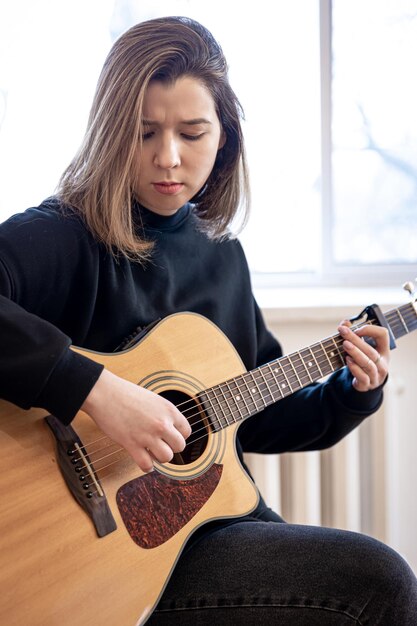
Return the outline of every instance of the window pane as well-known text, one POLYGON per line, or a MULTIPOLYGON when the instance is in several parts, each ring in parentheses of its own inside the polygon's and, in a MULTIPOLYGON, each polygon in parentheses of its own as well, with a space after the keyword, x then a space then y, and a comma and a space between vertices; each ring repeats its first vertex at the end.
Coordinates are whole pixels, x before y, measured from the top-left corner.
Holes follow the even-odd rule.
POLYGON ((5 104, 5 115, 1 129, 0 166, 3 174, 0 192, 0 219, 40 201, 53 192, 59 176, 74 154, 81 140, 99 71, 113 40, 137 21, 170 14, 191 16, 206 25, 220 41, 230 65, 231 82, 245 110, 246 120, 244 129, 253 190, 253 209, 250 221, 242 236, 252 268, 261 271, 286 271, 313 270, 318 266, 320 223, 319 182, 320 178, 319 41, 318 1, 300 0, 295 3, 279 2, 272 5, 269 0, 233 2, 196 0, 88 0, 53 3, 48 0, 9 0, 0 4, 0 26, 3 46, 0 69, 0 105, 5 104))
POLYGON ((236 42, 234 67, 240 67, 240 75, 235 77, 235 87, 244 105, 247 120, 245 131, 252 186, 252 213, 249 224, 242 237, 252 270, 263 272, 281 272, 316 271, 319 265, 321 241, 320 159, 320 78, 319 27, 319 3, 308 0, 300 0, 295 3, 286 2, 274 3, 272 20, 265 16, 271 15, 272 5, 267 1, 263 10, 256 4, 257 12, 246 11, 246 39, 252 42, 249 47, 236 42))
POLYGON ((333 0, 333 87, 332 91, 333 117, 332 123, 333 145, 334 259, 338 263, 351 263, 355 264, 416 262, 417 258, 417 93, 415 82, 417 51, 417 0, 333 0))

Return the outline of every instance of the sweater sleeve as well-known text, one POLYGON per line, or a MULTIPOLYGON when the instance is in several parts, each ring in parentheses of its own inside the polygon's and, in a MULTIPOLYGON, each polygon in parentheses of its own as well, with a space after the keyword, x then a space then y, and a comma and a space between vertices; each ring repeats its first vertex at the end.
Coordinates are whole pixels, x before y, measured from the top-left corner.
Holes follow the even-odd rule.
MULTIPOLYGON (((101 365, 71 350, 71 339, 54 325, 31 311, 30 307, 22 306, 30 289, 33 301, 41 302, 45 295, 45 289, 30 287, 29 272, 25 272, 23 264, 19 265, 13 261, 14 257, 8 250, 14 250, 17 258, 19 250, 23 250, 22 258, 30 253, 16 236, 17 243, 13 245, 14 233, 21 233, 23 228, 7 229, 3 225, 0 249, 0 398, 11 402, 24 409, 35 407, 44 408, 65 423, 69 423, 81 406, 103 369, 101 365), (15 274, 19 281, 19 290, 13 278, 15 274)), ((37 273, 42 273, 38 266, 37 273)))
MULTIPOLYGON (((313 383, 270 406, 258 414, 246 420, 239 429, 239 439, 245 452, 278 453, 293 451, 303 451, 324 449, 335 444, 363 421, 368 416, 376 411, 382 403, 383 396, 382 387, 368 392, 357 392, 352 385, 352 377, 348 368, 344 367, 331 375, 325 382, 313 383)), ((278 343, 265 327, 260 311, 255 304, 258 330, 259 365, 280 357, 283 353, 278 343)))
MULTIPOLYGON (((0 296, 0 397, 11 402, 24 409, 40 407, 57 416, 63 423, 68 424, 78 411, 103 369, 101 365, 70 349, 71 340, 51 324, 28 312, 4 296, 0 296)), ((2 283, 2 274, 0 268, 0 294, 2 283)))

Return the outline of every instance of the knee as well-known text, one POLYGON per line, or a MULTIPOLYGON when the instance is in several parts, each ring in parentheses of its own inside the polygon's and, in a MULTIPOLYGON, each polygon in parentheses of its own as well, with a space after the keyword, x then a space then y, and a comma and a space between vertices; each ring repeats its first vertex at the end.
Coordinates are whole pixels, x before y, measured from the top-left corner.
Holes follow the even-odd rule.
POLYGON ((411 568, 403 557, 397 552, 385 544, 375 539, 364 536, 361 542, 358 565, 362 575, 366 574, 373 587, 379 589, 390 595, 396 595, 403 593, 413 593, 417 602, 417 580, 411 568))

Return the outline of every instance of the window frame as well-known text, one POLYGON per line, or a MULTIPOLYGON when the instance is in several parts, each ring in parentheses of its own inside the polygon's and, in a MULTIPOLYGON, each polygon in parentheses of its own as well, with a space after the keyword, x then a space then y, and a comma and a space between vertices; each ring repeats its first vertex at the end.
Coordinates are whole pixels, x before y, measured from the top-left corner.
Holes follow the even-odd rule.
POLYGON ((417 264, 412 263, 346 264, 338 264, 334 261, 332 236, 333 216, 332 157, 332 28, 332 8, 333 0, 319 0, 320 73, 321 145, 321 219, 320 266, 317 272, 300 272, 282 273, 252 272, 254 286, 261 289, 274 288, 282 286, 337 287, 397 287, 406 281, 417 279, 417 264))

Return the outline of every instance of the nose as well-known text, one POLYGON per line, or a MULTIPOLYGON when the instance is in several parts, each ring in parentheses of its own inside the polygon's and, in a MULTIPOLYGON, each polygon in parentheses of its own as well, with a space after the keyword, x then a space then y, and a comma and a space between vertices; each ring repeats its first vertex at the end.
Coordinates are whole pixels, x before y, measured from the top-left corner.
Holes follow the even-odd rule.
POLYGON ((179 148, 176 139, 172 135, 167 137, 162 137, 155 150, 154 159, 154 164, 158 167, 164 169, 171 169, 176 167, 181 163, 179 148))

